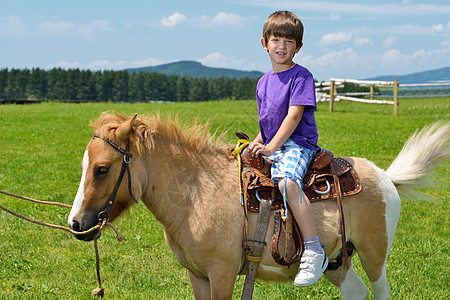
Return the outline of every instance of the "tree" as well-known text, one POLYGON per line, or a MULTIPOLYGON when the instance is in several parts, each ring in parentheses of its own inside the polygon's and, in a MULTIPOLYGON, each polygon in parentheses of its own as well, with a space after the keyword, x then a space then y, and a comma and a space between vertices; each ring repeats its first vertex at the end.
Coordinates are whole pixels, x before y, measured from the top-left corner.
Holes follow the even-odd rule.
POLYGON ((97 101, 112 101, 113 99, 113 79, 114 81, 115 72, 113 71, 107 71, 101 72, 99 71, 95 73, 95 86, 97 94, 97 101))
POLYGON ((67 99, 66 87, 67 83, 67 72, 64 70, 60 68, 54 68, 48 72, 48 77, 47 98, 51 100, 57 100, 55 99, 63 100, 67 99))
POLYGON ((112 83, 113 85, 113 90, 112 88, 113 96, 113 101, 117 101, 124 102, 128 101, 128 85, 129 73, 125 71, 120 71, 116 72, 112 83))
POLYGON ((129 85, 128 90, 129 98, 131 102, 141 102, 145 101, 145 73, 132 73, 129 78, 128 85, 129 85))
POLYGON ((179 76, 175 75, 171 75, 167 77, 165 88, 164 100, 167 101, 172 101, 170 102, 176 101, 177 87, 177 83, 179 76))
POLYGON ((187 76, 183 76, 183 77, 178 78, 177 83, 175 101, 179 102, 182 101, 187 101, 189 97, 190 92, 191 78, 187 76))
POLYGON ((241 78, 237 83, 236 98, 237 100, 250 99, 255 99, 255 93, 256 89, 257 81, 256 79, 245 78, 241 78))
POLYGON ((79 92, 80 86, 81 88, 80 77, 80 71, 77 67, 77 69, 70 69, 66 71, 65 93, 65 97, 64 99, 70 100, 74 100, 78 98, 77 96, 79 92))
POLYGON ((189 101, 193 101, 195 102, 200 101, 204 101, 209 100, 208 83, 206 79, 204 78, 193 78, 191 82, 191 86, 189 96, 189 101))
POLYGON ((7 85, 8 71, 8 69, 6 68, 0 70, 0 99, 2 99, 6 97, 5 89, 7 85))
POLYGON ((44 70, 37 68, 36 69, 32 69, 31 74, 30 74, 27 86, 27 96, 30 97, 34 97, 38 99, 45 99, 47 96, 47 86, 48 88, 47 75, 48 73, 44 70))
POLYGON ((96 99, 96 93, 94 77, 91 71, 89 70, 85 70, 87 71, 81 71, 78 78, 77 84, 76 84, 78 91, 76 98, 77 100, 90 101, 95 101, 96 99))
POLYGON ((28 69, 21 70, 15 69, 11 69, 8 75, 7 82, 5 89, 5 94, 6 98, 11 99, 27 99, 26 90, 27 84, 30 73, 28 69))

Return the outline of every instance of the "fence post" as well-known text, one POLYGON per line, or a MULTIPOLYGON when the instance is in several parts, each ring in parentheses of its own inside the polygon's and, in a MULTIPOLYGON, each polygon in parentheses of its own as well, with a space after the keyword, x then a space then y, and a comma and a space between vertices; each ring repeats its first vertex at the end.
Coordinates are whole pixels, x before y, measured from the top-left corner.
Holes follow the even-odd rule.
POLYGON ((333 108, 334 96, 335 83, 334 80, 330 80, 330 97, 329 112, 333 112, 333 108))
POLYGON ((374 86, 372 85, 370 85, 370 100, 373 100, 374 98, 374 86))
POLYGON ((399 85, 397 77, 396 79, 394 79, 393 95, 394 105, 394 116, 397 116, 398 112, 398 89, 399 85))

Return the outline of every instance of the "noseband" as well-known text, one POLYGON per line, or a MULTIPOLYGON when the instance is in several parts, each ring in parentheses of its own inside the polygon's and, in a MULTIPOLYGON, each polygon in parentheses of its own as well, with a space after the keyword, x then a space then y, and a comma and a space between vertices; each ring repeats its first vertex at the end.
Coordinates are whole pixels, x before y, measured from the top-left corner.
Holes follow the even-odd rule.
POLYGON ((115 201, 116 196, 119 188, 124 176, 126 170, 127 171, 128 179, 128 187, 129 193, 134 202, 138 203, 132 192, 131 183, 131 175, 129 167, 129 163, 131 162, 132 155, 129 151, 129 142, 127 145, 126 149, 124 149, 118 145, 113 141, 107 138, 102 137, 94 133, 94 138, 100 138, 111 146, 116 150, 122 154, 123 154, 123 160, 120 174, 112 193, 109 197, 107 201, 105 209, 99 213, 98 218, 100 220, 105 217, 109 222, 110 217, 109 213, 115 201))

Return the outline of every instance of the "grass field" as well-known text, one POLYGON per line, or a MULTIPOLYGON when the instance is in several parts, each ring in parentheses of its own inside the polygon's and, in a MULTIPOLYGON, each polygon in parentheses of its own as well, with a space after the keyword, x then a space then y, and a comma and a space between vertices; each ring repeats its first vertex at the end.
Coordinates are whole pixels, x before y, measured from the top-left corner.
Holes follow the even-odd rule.
MULTIPOLYGON (((157 104, 121 104, 111 103, 77 104, 46 103, 26 106, 10 105, 0 106, 0 189, 43 200, 57 201, 71 204, 76 193, 81 174, 80 165, 84 150, 93 134, 88 122, 98 117, 101 112, 115 110, 128 114, 150 114, 158 112, 162 115, 177 114, 182 122, 188 122, 197 117, 202 123, 211 120, 213 132, 227 130, 226 141, 235 143, 234 130, 245 131, 253 138, 258 131, 256 105, 255 101, 221 101, 217 102, 157 104)), ((92 299, 91 290, 96 287, 94 244, 78 241, 68 233, 34 225, 0 211, 0 299, 92 299)), ((393 299, 447 299, 450 292, 449 258, 450 164, 446 163, 435 172, 441 179, 441 185, 426 191, 436 201, 402 201, 402 212, 387 267, 393 299)), ((99 240, 102 277, 107 299, 194 299, 186 270, 180 266, 164 240, 162 229, 144 205, 138 203, 127 216, 115 222, 125 241, 119 244, 110 230, 99 240)), ((392 106, 343 102, 335 103, 335 112, 328 113, 328 103, 319 103, 317 118, 321 146, 330 149, 338 156, 353 156, 366 157, 382 168, 387 168, 409 136, 417 129, 439 120, 450 121, 450 97, 401 100, 398 117, 392 116, 392 106)), ((338 290, 322 277, 318 283, 309 288, 295 288, 292 284, 257 281, 253 299, 339 299, 338 290)), ((66 225, 69 209, 41 206, 0 195, 0 204, 31 217, 62 225, 66 225)), ((240 299, 244 277, 236 283, 234 298, 240 299)), ((358 274, 364 274, 356 257, 354 261, 358 274)), ((366 276, 362 275, 364 282, 369 285, 366 276)))

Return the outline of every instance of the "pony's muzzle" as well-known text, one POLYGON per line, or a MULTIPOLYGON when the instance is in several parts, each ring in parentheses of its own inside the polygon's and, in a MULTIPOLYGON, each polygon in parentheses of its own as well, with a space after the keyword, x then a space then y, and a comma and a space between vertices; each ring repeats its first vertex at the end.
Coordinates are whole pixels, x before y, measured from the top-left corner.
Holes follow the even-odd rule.
MULTIPOLYGON (((101 234, 101 230, 94 230, 86 234, 74 234, 74 235, 78 240, 89 241, 100 238, 101 234)), ((75 218, 73 218, 71 224, 70 222, 69 226, 73 231, 80 232, 87 231, 88 229, 92 227, 93 226, 83 226, 82 222, 81 222, 75 218)))

